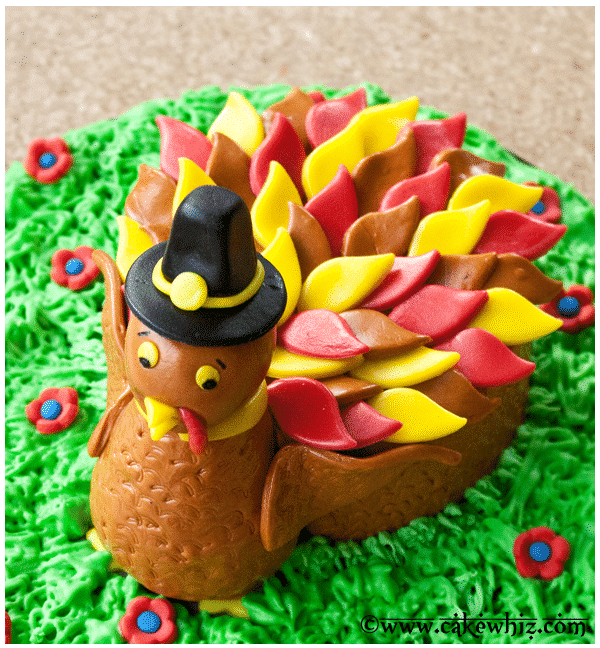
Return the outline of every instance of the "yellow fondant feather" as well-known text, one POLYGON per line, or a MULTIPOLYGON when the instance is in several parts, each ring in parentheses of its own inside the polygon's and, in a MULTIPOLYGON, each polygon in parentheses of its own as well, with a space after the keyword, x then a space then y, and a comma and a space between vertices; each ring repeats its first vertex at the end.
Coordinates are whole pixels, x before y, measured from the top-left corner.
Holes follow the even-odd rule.
POLYGON ((301 271, 295 247, 290 235, 285 228, 279 227, 274 238, 267 248, 262 252, 262 256, 272 263, 282 276, 285 286, 287 294, 286 308, 276 326, 281 326, 290 316, 294 312, 299 298, 302 285, 301 271))
POLYGON ((116 262, 122 281, 124 281, 131 266, 136 259, 153 245, 152 239, 141 227, 137 222, 126 216, 118 216, 117 220, 119 231, 119 238, 116 262))
POLYGON ((385 388, 405 387, 420 383, 443 374, 457 364, 460 358, 459 354, 455 352, 446 352, 422 347, 413 351, 393 357, 380 360, 367 360, 350 373, 353 377, 375 383, 385 388))
POLYGON ((451 413, 417 390, 405 388, 397 388, 387 390, 366 401, 369 405, 385 416, 401 422, 403 427, 385 440, 396 443, 416 443, 428 441, 443 437, 455 432, 466 424, 467 419, 451 413))
POLYGON ((507 288, 492 288, 488 290, 489 299, 477 316, 470 323, 468 328, 479 328, 490 332, 507 345, 518 345, 533 341, 557 330, 562 326, 562 320, 552 317, 534 305, 521 295, 507 288))
POLYGON ((302 201, 297 189, 282 165, 275 161, 271 161, 267 178, 252 207, 251 214, 255 239, 265 248, 271 243, 280 227, 287 229, 289 221, 289 201, 302 206, 302 201))

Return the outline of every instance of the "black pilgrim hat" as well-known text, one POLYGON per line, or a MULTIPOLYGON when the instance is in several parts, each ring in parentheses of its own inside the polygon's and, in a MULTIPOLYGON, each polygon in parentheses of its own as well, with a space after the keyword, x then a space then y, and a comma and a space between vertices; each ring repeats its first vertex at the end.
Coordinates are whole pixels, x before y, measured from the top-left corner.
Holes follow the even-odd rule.
POLYGON ((243 200, 231 190, 215 186, 202 186, 189 193, 177 208, 168 241, 155 245, 138 257, 129 270, 125 284, 125 300, 132 313, 152 330, 167 338, 196 346, 226 346, 246 343, 261 337, 275 326, 285 309, 287 296, 283 279, 274 266, 255 251, 250 214, 243 200))

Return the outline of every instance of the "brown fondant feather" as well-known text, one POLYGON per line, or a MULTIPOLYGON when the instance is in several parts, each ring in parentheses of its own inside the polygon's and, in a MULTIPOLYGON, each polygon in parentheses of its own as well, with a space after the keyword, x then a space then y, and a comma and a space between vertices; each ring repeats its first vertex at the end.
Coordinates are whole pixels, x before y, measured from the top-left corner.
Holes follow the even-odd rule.
POLYGON ((560 292, 563 288, 562 282, 554 280, 548 277, 528 260, 514 253, 505 253, 497 255, 497 265, 482 287, 486 290, 497 287, 504 287, 519 293, 534 304, 541 304, 552 301, 560 292))
POLYGON ((128 196, 125 203, 125 212, 127 216, 139 224, 142 228, 151 238, 154 244, 167 240, 169 235, 173 216, 172 211, 176 185, 172 178, 163 172, 141 163, 139 170, 137 182, 128 196))
POLYGON ((459 452, 435 445, 412 444, 398 447, 371 457, 358 458, 300 445, 288 445, 279 450, 268 473, 263 494, 261 522, 261 538, 267 551, 276 550, 298 534, 302 528, 317 519, 356 500, 367 496, 398 476, 408 463, 431 460, 448 465, 457 465, 462 457, 459 452))
POLYGON ((469 423, 473 423, 487 416, 500 405, 500 398, 490 399, 475 388, 468 379, 456 370, 452 369, 440 375, 424 382, 412 386, 412 389, 419 391, 445 409, 459 416, 466 418, 469 423))

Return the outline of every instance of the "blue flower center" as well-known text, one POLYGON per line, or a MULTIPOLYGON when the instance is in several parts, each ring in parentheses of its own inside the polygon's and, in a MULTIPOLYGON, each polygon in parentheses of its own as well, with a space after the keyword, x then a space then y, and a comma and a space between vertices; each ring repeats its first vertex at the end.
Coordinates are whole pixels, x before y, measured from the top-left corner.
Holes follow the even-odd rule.
POLYGON ((84 265, 81 260, 76 258, 71 258, 65 265, 65 270, 67 274, 72 275, 77 275, 81 273, 84 269, 84 265))
POLYGON ((557 310, 560 315, 567 318, 572 318, 577 316, 581 310, 581 306, 579 302, 575 297, 565 296, 558 301, 557 306, 557 310))
POLYGON ((51 153, 47 152, 42 154, 39 158, 38 162, 41 167, 45 169, 52 167, 56 163, 57 159, 55 155, 51 153))
POLYGON ((57 400, 53 399, 49 399, 42 404, 40 413, 43 418, 47 420, 55 420, 59 416, 62 411, 62 406, 57 400))
POLYGON ((136 622, 138 629, 145 633, 152 634, 158 631, 161 626, 161 620, 159 616, 154 612, 150 611, 145 611, 139 615, 136 622))
POLYGON ((544 542, 535 542, 530 546, 529 550, 529 554, 531 558, 537 562, 545 562, 550 558, 551 552, 549 545, 544 542))
POLYGON ((530 211, 537 215, 541 215, 545 212, 546 208, 543 202, 539 201, 535 204, 534 204, 530 211))

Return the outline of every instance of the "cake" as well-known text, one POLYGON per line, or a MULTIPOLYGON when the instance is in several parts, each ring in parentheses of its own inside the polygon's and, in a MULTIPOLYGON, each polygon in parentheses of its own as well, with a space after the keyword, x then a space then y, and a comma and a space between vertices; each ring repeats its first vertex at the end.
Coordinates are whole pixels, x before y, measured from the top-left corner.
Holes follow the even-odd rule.
MULTIPOLYGON (((113 519, 122 527, 133 513, 103 515, 93 487, 91 516, 88 500, 93 461, 84 451, 89 435, 107 409, 90 442, 91 455, 100 455, 118 416, 110 414, 127 381, 115 360, 116 303, 124 316, 119 284, 169 232, 173 200, 183 213, 199 183, 195 166, 176 163, 188 131, 174 119, 221 138, 238 161, 219 160, 214 148, 197 146, 214 182, 240 195, 225 211, 252 215, 256 243, 274 291, 268 319, 239 324, 225 336, 208 337, 195 346, 228 349, 224 364, 238 361, 236 349, 267 339, 278 324, 275 361, 255 371, 268 373, 268 393, 281 449, 274 463, 267 451, 259 481, 268 477, 272 499, 268 524, 252 519, 253 552, 268 537, 267 565, 250 552, 249 563, 258 568, 241 584, 226 584, 229 568, 213 579, 225 588, 207 591, 217 599, 245 593, 280 568, 263 586, 242 598, 250 620, 210 615, 192 603, 174 602, 179 642, 361 642, 374 627, 362 618, 453 618, 454 613, 491 616, 520 613, 585 617, 592 604, 591 473, 593 338, 588 331, 573 337, 558 333, 534 341, 531 356, 539 367, 533 374, 528 419, 493 471, 522 418, 531 368, 527 337, 505 337, 512 376, 460 366, 478 385, 461 411, 451 397, 463 383, 454 369, 463 332, 486 329, 485 306, 503 296, 502 289, 535 285, 533 300, 552 314, 533 307, 546 334, 562 325, 552 307, 563 285, 593 284, 593 207, 570 187, 515 158, 480 130, 468 125, 463 148, 473 153, 462 178, 455 161, 441 155, 464 126, 464 114, 449 118, 433 109, 419 108, 418 120, 440 120, 445 132, 410 143, 411 133, 381 146, 412 147, 411 169, 393 169, 351 133, 363 104, 386 106, 389 99, 377 88, 301 92, 280 86, 236 91, 229 97, 214 87, 185 95, 179 100, 148 103, 120 118, 66 135, 73 167, 63 148, 52 149, 64 176, 51 186, 29 178, 18 164, 7 173, 7 605, 15 641, 39 643, 104 643, 118 640, 118 623, 133 598, 157 594, 193 600, 198 591, 164 589, 136 567, 105 527, 113 519), (440 242, 440 231, 419 225, 446 208, 448 197, 472 173, 499 179, 503 175, 528 195, 520 210, 538 209, 543 190, 525 182, 555 189, 561 206, 546 199, 545 236, 529 235, 527 253, 537 266, 494 253, 507 224, 536 222, 535 210, 519 221, 501 204, 493 221, 483 208, 468 213, 480 229, 468 250, 428 248, 428 238, 440 242), (391 386, 378 385, 374 378, 393 354, 361 339, 364 308, 370 306, 369 324, 385 311, 411 335, 401 349, 435 358, 443 370, 391 386), (573 556, 552 586, 520 577, 512 554, 515 538, 529 528, 548 526, 571 542, 573 556), (62 434, 39 435, 22 413, 45 387, 73 387, 79 415, 62 434), (106 251, 92 257, 102 269, 113 308, 104 310, 102 325, 108 357, 108 400, 100 315, 104 300, 102 281, 70 293, 69 277, 55 269, 50 280, 50 257, 59 269, 75 258, 88 259, 89 249, 56 257, 56 250, 84 246, 106 251), (396 420, 381 394, 398 389, 417 392, 446 413, 444 435, 439 428, 396 420), (342 305, 323 301, 329 275, 318 270, 335 259, 373 259, 369 266, 358 265, 350 283, 373 282, 342 305), (338 399, 337 436, 324 439, 312 433, 322 421, 295 424, 286 413, 294 403, 321 398, 329 408, 333 392, 338 399), (291 379, 286 362, 311 355, 301 340, 321 329, 338 332, 325 363, 342 362, 337 375, 292 364, 304 380, 291 379), (452 290, 471 293, 458 319, 420 332, 413 313, 432 308, 452 290), (269 222, 254 203, 268 204, 280 178, 284 197, 299 195, 287 221, 269 222), (410 274, 405 259, 419 259, 412 272, 421 276, 391 302, 379 287, 398 257, 397 274, 410 274), (231 147, 248 105, 264 118, 268 138, 231 147), (313 153, 349 134, 339 152, 353 168, 352 176, 313 153), (391 234, 366 217, 379 208, 405 223, 391 234), (339 218, 315 228, 313 221, 331 196, 341 205, 339 218), (382 482, 355 497, 364 482, 345 478, 358 466, 369 466, 369 479, 382 482), (360 228, 339 196, 351 185, 370 189, 354 192, 360 228), (286 233, 297 253, 302 282, 290 280, 286 233), (86 539, 94 523, 100 540, 112 546, 115 562, 86 539), (277 147, 288 152, 285 176, 270 162, 277 147), (401 173, 373 198, 373 175, 380 176, 401 173), (466 267, 462 256, 476 250, 480 263, 466 267), (151 590, 119 572, 121 567, 135 573, 151 590), (251 165, 242 145, 260 150, 251 165), (557 208, 569 230, 552 223, 557 208), (426 174, 426 190, 410 180, 426 174), (340 373, 351 374, 349 381, 330 382, 340 373), (312 481, 310 498, 297 494, 312 481), (371 154, 370 166, 352 164, 371 154), (302 233, 310 229, 310 246, 302 242, 302 233)), ((170 448, 166 461, 182 454, 200 456, 207 441, 192 423, 187 441, 170 430, 155 441, 133 424, 143 443, 170 448)), ((124 284, 131 323, 165 333, 160 315, 143 320, 146 307, 124 284)), ((145 396, 132 381, 136 398, 127 400, 126 416, 134 420, 145 396)), ((152 258, 134 283, 141 286, 158 259, 152 258)), ((209 371, 201 380, 211 385, 220 378, 209 371)), ((227 446, 227 456, 241 456, 240 447, 227 446)), ((190 233, 178 228, 183 250, 190 233)), ((44 403, 64 397, 59 392, 46 395, 44 403)), ((448 211, 470 208, 456 200, 448 211)), ((387 641, 379 625, 373 639, 387 641)), ((269 354, 273 337, 258 355, 269 354)), ((243 291, 249 276, 232 293, 243 291)), ((410 99, 403 109, 417 110, 410 99)), ((400 631, 389 639, 406 640, 400 631)))

